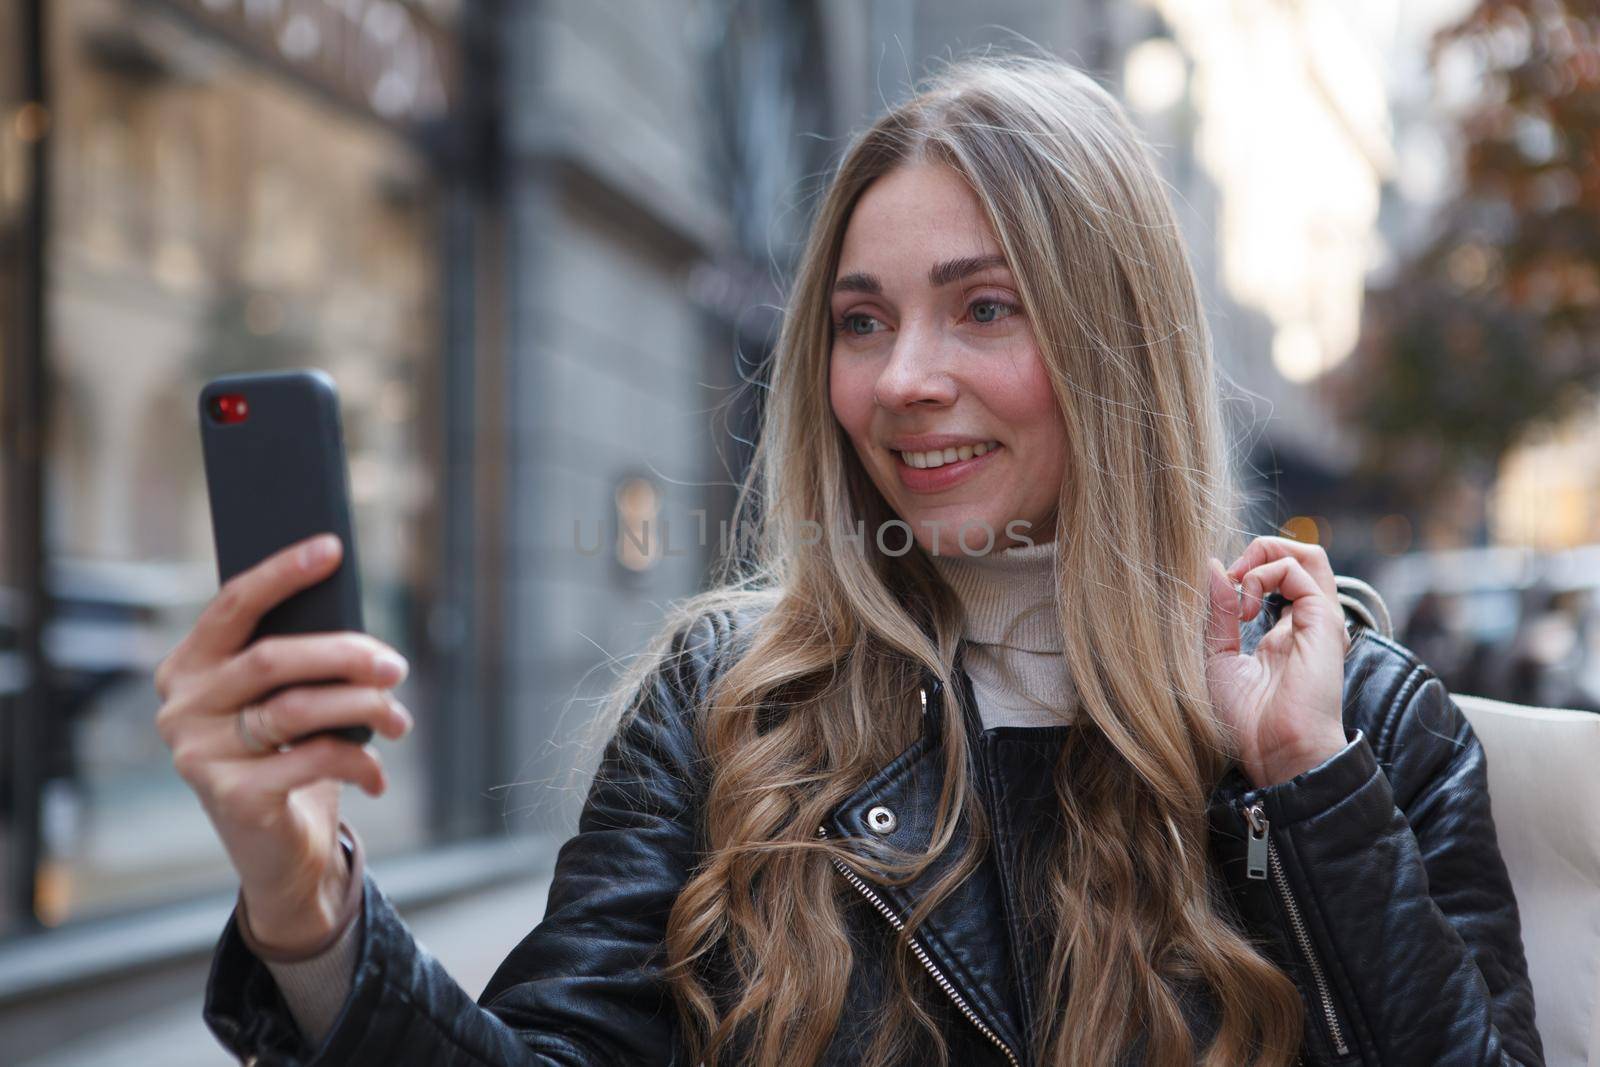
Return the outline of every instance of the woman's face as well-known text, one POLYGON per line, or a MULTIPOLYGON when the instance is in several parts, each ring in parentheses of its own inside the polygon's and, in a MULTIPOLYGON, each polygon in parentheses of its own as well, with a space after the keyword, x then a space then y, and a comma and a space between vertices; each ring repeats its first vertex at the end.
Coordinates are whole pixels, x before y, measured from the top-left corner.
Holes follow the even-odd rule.
MULTIPOLYGON (((943 166, 920 164, 899 167, 873 182, 859 199, 846 229, 830 304, 834 328, 830 359, 830 398, 833 411, 874 484, 926 551, 948 555, 1052 540, 1058 489, 1065 461, 1066 429, 1014 280, 975 195, 955 172, 943 166)), ((905 531, 887 530, 881 542, 893 553, 904 545, 905 531)))

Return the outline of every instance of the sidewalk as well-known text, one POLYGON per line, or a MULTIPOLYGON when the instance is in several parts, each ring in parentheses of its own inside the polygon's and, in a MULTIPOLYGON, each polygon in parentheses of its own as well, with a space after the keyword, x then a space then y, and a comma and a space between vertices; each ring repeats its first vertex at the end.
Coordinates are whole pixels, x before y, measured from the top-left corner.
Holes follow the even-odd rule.
MULTIPOLYGON (((73 1039, 55 1045, 49 1053, 11 1062, 14 1067, 127 1067, 131 1064, 160 1064, 164 1067, 224 1067, 235 1062, 204 1025, 200 1011, 208 961, 202 966, 188 968, 174 984, 181 991, 168 996, 163 1004, 146 1007, 137 1019, 97 1030, 91 1029, 94 1011, 72 1012, 73 1039)), ((461 895, 431 907, 401 913, 420 942, 475 999, 504 958, 543 914, 550 880, 547 876, 495 886, 488 890, 461 895)))

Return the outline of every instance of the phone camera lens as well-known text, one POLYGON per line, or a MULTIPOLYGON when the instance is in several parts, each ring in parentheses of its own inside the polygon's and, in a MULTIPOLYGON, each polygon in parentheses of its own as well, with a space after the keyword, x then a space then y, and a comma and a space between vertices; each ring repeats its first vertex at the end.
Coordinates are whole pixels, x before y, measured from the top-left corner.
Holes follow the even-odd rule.
POLYGON ((244 421, 248 414, 248 403, 242 394, 223 394, 210 399, 207 410, 215 421, 226 424, 238 423, 244 421))

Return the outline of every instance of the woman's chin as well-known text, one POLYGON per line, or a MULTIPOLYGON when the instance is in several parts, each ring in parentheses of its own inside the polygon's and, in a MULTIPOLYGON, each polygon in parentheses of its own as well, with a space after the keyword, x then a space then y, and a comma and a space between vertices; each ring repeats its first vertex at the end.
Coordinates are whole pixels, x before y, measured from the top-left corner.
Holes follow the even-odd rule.
MULTIPOLYGON (((953 516, 946 512, 915 513, 903 520, 911 527, 918 545, 930 556, 980 556, 1009 542, 1004 524, 979 514, 953 516)), ((903 528, 885 531, 882 543, 887 551, 897 551, 908 539, 903 528)))

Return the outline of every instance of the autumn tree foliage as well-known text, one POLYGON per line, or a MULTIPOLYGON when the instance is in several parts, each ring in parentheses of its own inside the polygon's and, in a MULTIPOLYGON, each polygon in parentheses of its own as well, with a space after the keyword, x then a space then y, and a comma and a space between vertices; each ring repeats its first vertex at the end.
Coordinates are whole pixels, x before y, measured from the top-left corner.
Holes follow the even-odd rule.
POLYGON ((1437 75, 1444 57, 1480 71, 1476 95, 1457 118, 1460 171, 1457 192, 1438 214, 1432 238, 1397 272, 1391 285, 1367 293, 1361 343, 1327 385, 1336 405, 1353 424, 1362 444, 1362 470, 1374 481, 1420 505, 1461 477, 1483 477, 1530 424, 1571 414, 1600 388, 1600 4, 1592 0, 1481 0, 1465 19, 1436 36, 1430 60, 1437 75))

